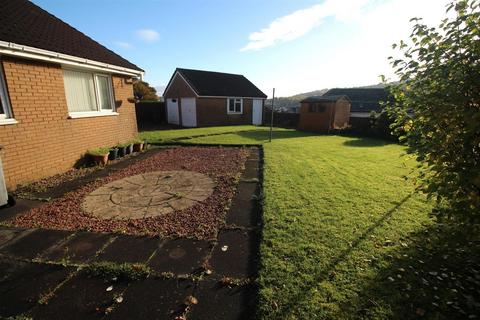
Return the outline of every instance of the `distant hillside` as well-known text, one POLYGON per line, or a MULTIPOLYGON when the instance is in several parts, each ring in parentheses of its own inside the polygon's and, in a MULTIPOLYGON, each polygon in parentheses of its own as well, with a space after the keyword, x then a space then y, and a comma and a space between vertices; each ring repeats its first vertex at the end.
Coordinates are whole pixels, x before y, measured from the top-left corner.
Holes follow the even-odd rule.
MULTIPOLYGON (((275 98, 275 109, 281 112, 297 112, 300 105, 300 101, 308 97, 313 96, 320 96, 326 93, 330 89, 322 89, 309 92, 297 94, 289 97, 281 97, 275 98)), ((386 86, 383 84, 377 84, 371 85, 359 87, 356 88, 383 88, 386 86)), ((266 107, 271 106, 271 99, 266 99, 266 107)))
POLYGON ((322 89, 309 92, 303 93, 288 97, 289 99, 296 100, 300 101, 308 97, 313 96, 320 96, 327 92, 330 89, 324 88, 326 89, 322 89))
MULTIPOLYGON (((318 95, 322 95, 329 90, 327 89, 320 89, 322 90, 317 90, 309 92, 303 93, 288 97, 281 97, 275 98, 275 109, 281 112, 298 112, 298 108, 300 107, 300 101, 310 96, 318 95)), ((271 99, 266 99, 266 106, 271 106, 271 99)))

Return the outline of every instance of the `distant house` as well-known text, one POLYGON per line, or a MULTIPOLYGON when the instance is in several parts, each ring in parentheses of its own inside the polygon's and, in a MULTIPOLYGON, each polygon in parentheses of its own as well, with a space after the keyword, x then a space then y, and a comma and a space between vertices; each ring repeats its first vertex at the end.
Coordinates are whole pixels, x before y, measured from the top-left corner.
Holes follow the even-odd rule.
POLYGON ((132 78, 142 77, 143 70, 49 13, 27 0, 1 0, 0 5, 0 143, 3 147, 0 155, 3 161, 5 181, 9 188, 15 188, 17 184, 28 182, 67 170, 90 148, 111 145, 131 139, 137 134, 134 104, 128 101, 133 97, 132 78))
POLYGON ((320 132, 328 132, 337 129, 343 129, 347 127, 349 123, 349 119, 351 104, 349 98, 344 95, 339 95, 337 96, 315 96, 309 97, 301 101, 299 124, 298 126, 300 130, 320 132))
POLYGON ((177 68, 171 78, 163 95, 166 103, 167 117, 168 123, 188 127, 253 124, 258 125, 262 124, 264 102, 267 96, 243 75, 177 68))
POLYGON ((389 97, 387 90, 384 88, 335 88, 329 90, 321 96, 326 97, 343 95, 348 97, 351 102, 351 112, 350 117, 355 118, 368 118, 371 112, 373 111, 377 112, 381 110, 380 101, 387 101, 389 97))

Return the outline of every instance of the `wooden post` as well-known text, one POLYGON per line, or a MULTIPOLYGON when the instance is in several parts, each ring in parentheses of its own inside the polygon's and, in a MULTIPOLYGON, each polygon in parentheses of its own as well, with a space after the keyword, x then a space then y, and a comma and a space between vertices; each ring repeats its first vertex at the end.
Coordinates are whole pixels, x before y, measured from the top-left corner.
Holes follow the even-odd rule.
POLYGON ((275 90, 275 88, 273 88, 272 102, 271 109, 271 116, 270 127, 269 142, 273 141, 272 140, 272 134, 273 124, 274 108, 275 90))

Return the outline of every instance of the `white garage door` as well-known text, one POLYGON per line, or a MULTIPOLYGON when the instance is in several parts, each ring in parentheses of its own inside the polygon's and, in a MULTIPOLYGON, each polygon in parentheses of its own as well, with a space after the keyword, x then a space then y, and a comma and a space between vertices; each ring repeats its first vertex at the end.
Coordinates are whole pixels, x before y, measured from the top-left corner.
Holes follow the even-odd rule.
POLYGON ((182 126, 187 127, 195 127, 197 126, 196 113, 196 99, 194 98, 182 98, 181 101, 182 126))
POLYGON ((262 100, 261 100, 255 99, 257 100, 253 100, 253 105, 252 120, 252 124, 255 125, 261 125, 262 123, 262 100))
POLYGON ((179 116, 178 103, 178 99, 167 99, 167 122, 170 124, 174 124, 179 125, 179 116))

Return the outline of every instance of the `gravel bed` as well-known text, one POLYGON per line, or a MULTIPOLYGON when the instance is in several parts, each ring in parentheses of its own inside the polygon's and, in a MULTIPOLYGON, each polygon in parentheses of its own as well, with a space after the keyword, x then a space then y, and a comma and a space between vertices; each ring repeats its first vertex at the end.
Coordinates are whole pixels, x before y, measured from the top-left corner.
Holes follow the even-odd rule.
POLYGON ((67 194, 61 198, 28 211, 5 223, 11 226, 31 228, 37 227, 49 229, 76 230, 86 230, 98 232, 115 232, 136 235, 140 234, 153 236, 158 235, 173 237, 190 237, 200 239, 214 239, 220 226, 224 224, 226 211, 235 192, 236 184, 245 164, 248 154, 248 149, 238 148, 206 147, 177 147, 163 150, 145 159, 140 160, 123 169, 113 172, 106 177, 101 178, 67 194), (99 187, 112 181, 139 174, 158 170, 186 170, 199 172, 210 176, 216 184, 213 194, 205 200, 185 210, 175 211, 161 216, 141 219, 121 220, 103 220, 90 215, 81 209, 81 205, 85 196, 99 187))

